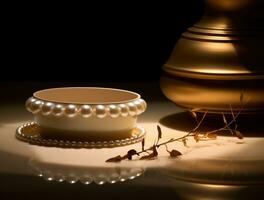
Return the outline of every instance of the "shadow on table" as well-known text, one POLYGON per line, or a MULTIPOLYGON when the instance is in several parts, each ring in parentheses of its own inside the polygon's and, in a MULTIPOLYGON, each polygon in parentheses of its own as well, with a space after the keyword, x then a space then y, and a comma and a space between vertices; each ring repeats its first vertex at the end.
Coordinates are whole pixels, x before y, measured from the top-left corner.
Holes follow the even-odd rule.
MULTIPOLYGON (((0 173, 13 174, 29 174, 32 170, 27 167, 28 159, 28 157, 23 155, 19 155, 14 153, 8 152, 1 150, 0 151, 0 173)), ((24 150, 28 152, 30 151, 28 150, 24 150)), ((33 156, 33 151, 32 153, 30 152, 33 156)))
POLYGON ((0 126, 3 125, 5 125, 13 123, 18 123, 28 121, 32 121, 33 119, 32 115, 29 112, 28 113, 24 107, 24 104, 20 104, 22 103, 18 104, 4 105, 0 105, 0 111, 1 109, 0 116, 0 126))
MULTIPOLYGON (((238 116, 237 121, 238 129, 244 136, 251 137, 263 137, 264 135, 264 114, 258 114, 252 115, 242 115, 238 116)), ((194 129, 196 125, 196 122, 194 118, 187 112, 180 112, 182 113, 177 113, 169 115, 166 116, 160 119, 159 122, 166 127, 177 130, 182 131, 188 132, 194 129)), ((220 113, 220 115, 213 114, 207 114, 204 121, 203 122, 199 129, 201 131, 209 131, 218 129, 224 126, 223 117, 220 113)), ((218 133, 227 136, 231 136, 229 132, 225 131, 218 133)), ((232 116, 230 115, 226 115, 226 118, 228 122, 232 120, 232 116)), ((200 118, 201 119, 203 114, 199 113, 201 114, 198 114, 198 122, 200 118)))

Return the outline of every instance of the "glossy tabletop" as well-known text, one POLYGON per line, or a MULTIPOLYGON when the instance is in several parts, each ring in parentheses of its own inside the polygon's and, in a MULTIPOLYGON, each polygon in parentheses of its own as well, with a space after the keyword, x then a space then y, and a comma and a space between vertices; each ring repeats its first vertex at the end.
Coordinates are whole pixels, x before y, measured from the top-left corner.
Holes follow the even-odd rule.
MULTIPOLYGON (((3 101, 0 106, 0 191, 1 199, 9 199, 26 197, 30 199, 64 198, 69 199, 91 197, 117 199, 134 199, 139 197, 146 198, 152 197, 159 198, 190 199, 218 198, 222 199, 239 197, 248 198, 253 194, 260 196, 264 180, 264 139, 261 135, 263 130, 261 124, 254 124, 255 128, 243 133, 246 137, 242 140, 231 136, 218 136, 217 140, 196 142, 192 138, 188 139, 186 147, 180 142, 175 142, 168 145, 168 150, 177 149, 184 155, 178 158, 170 158, 168 153, 163 146, 158 149, 159 154, 157 159, 146 161, 135 159, 131 161, 123 161, 119 163, 106 163, 106 159, 119 155, 124 155, 130 149, 141 150, 141 143, 121 147, 96 149, 77 149, 39 146, 20 141, 15 138, 15 134, 17 127, 33 120, 33 116, 24 109, 23 95, 38 88, 33 87, 24 91, 16 101, 3 101)), ((164 98, 159 90, 158 84, 148 83, 122 85, 121 87, 141 93, 148 103, 148 109, 138 120, 138 126, 144 127, 147 132, 145 147, 150 147, 155 141, 157 137, 156 125, 160 125, 163 133, 161 142, 182 136, 194 128, 195 124, 191 116, 164 98)), ((21 89, 11 85, 1 89, 11 88, 15 91, 21 89)), ((252 124, 261 122, 253 120, 252 124)), ((51 87, 44 84, 40 87, 51 87)))

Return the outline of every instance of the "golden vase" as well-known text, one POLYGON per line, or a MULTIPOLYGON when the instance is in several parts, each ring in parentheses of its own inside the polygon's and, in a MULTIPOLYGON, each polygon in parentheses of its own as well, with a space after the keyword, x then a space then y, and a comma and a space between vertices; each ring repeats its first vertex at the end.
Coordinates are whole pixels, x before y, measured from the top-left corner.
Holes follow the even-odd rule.
POLYGON ((189 110, 193 109, 215 113, 223 112, 228 113, 231 105, 234 111, 240 110, 241 104, 247 103, 243 109, 243 113, 255 113, 264 111, 264 55, 263 51, 264 37, 264 0, 205 0, 205 13, 199 22, 182 34, 173 51, 168 61, 163 67, 164 72, 161 78, 161 88, 164 94, 177 105, 189 110), (241 103, 241 93, 243 98, 241 103))

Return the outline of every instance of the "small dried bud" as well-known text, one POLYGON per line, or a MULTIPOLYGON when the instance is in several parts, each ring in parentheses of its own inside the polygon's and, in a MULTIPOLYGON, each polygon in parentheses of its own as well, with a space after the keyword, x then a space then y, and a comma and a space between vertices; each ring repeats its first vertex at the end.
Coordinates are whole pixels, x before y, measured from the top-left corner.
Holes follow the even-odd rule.
POLYGON ((137 151, 134 149, 132 149, 128 151, 127 154, 127 158, 130 160, 132 160, 132 156, 137 154, 137 151))
POLYGON ((170 153, 170 157, 173 157, 174 158, 179 156, 183 154, 182 153, 178 151, 173 149, 170 153))
POLYGON ((158 135, 158 139, 162 138, 162 133, 161 129, 159 125, 157 125, 158 135))

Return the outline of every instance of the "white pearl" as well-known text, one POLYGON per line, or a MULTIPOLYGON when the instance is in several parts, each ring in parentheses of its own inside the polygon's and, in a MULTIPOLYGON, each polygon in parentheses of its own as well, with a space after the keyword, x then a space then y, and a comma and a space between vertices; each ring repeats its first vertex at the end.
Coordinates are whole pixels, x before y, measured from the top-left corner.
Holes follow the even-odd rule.
POLYGON ((141 114, 144 110, 144 106, 140 101, 136 100, 135 102, 134 100, 134 103, 137 109, 137 114, 141 114))
POLYGON ((129 112, 128 106, 124 104, 120 104, 119 106, 120 110, 120 113, 122 117, 124 117, 128 116, 128 112, 129 112))
POLYGON ((32 103, 31 104, 31 112, 35 114, 39 112, 41 108, 43 102, 39 100, 37 100, 32 103))
POLYGON ((135 116, 137 112, 137 109, 135 104, 131 102, 127 104, 129 109, 129 113, 131 116, 135 116))
POLYGON ((97 105, 95 109, 96 116, 99 118, 104 118, 105 117, 107 113, 106 112, 105 106, 101 105, 97 105))
POLYGON ((31 109, 31 107, 32 103, 36 101, 37 100, 32 97, 31 97, 26 101, 25 105, 27 110, 31 112, 32 112, 31 109))
POLYGON ((50 102, 47 102, 43 104, 41 108, 41 111, 43 115, 49 115, 52 111, 53 106, 54 108, 54 104, 50 102))
POLYGON ((118 106, 114 105, 109 105, 108 109, 109 107, 109 113, 112 118, 117 118, 119 116, 120 112, 120 108, 118 106))
POLYGON ((65 111, 64 111, 67 117, 72 117, 76 116, 77 112, 78 111, 77 106, 71 104, 65 107, 65 111))
POLYGON ((143 106, 143 113, 145 111, 147 107, 147 103, 142 99, 138 99, 137 101, 139 101, 143 106))
POLYGON ((58 104, 54 106, 52 112, 52 114, 58 117, 63 115, 64 113, 64 107, 62 105, 58 104))
POLYGON ((84 106, 81 106, 80 112, 83 117, 87 118, 91 116, 93 112, 92 113, 92 109, 91 106, 87 105, 82 105, 84 106))

